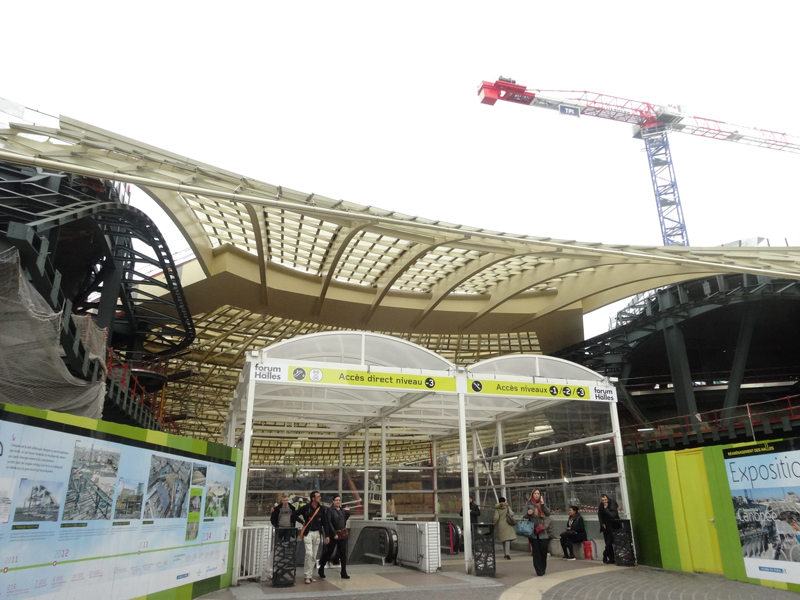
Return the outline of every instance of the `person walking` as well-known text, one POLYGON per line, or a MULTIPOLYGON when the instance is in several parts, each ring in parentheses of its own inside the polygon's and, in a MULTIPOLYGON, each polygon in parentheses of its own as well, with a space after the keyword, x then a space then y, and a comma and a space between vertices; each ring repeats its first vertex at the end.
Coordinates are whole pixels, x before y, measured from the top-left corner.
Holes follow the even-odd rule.
POLYGON ((321 578, 325 578, 324 568, 333 554, 334 550, 338 548, 338 554, 341 567, 341 579, 350 579, 346 571, 349 533, 345 526, 351 513, 349 507, 341 507, 341 496, 337 495, 333 497, 332 506, 325 512, 324 523, 326 548, 321 559, 318 573, 321 578))
POLYGON ((566 530, 560 534, 561 544, 565 560, 575 560, 573 544, 586 541, 587 537, 583 517, 579 514, 579 508, 573 505, 569 507, 569 516, 566 530))
POLYGON ((291 538, 291 530, 294 528, 297 521, 297 516, 295 512, 295 507, 290 503, 288 494, 283 494, 281 501, 273 508, 270 519, 273 526, 276 530, 278 541, 289 541, 291 538))
POLYGON ((504 558, 510 560, 510 554, 511 542, 516 539, 514 514, 504 497, 499 497, 498 502, 494 508, 494 529, 497 533, 497 540, 503 543, 504 553, 504 558))
POLYGON ((600 525, 600 529, 604 536, 605 546, 603 553, 603 564, 609 564, 615 563, 615 557, 613 547, 613 523, 619 519, 618 507, 617 503, 606 494, 602 494, 600 503, 598 507, 598 518, 600 525))
POLYGON ((297 511, 297 518, 304 524, 299 537, 303 539, 305 549, 304 572, 305 583, 309 584, 316 581, 313 577, 313 571, 320 545, 323 528, 323 520, 326 509, 320 505, 321 497, 320 492, 316 491, 312 491, 310 495, 310 502, 297 511))
POLYGON ((555 537, 552 531, 553 526, 550 518, 551 512, 545 505, 543 496, 539 489, 534 489, 531 494, 526 506, 526 513, 525 518, 531 521, 534 525, 534 533, 530 540, 532 552, 534 568, 537 576, 544 576, 546 571, 548 547, 550 539, 555 537))

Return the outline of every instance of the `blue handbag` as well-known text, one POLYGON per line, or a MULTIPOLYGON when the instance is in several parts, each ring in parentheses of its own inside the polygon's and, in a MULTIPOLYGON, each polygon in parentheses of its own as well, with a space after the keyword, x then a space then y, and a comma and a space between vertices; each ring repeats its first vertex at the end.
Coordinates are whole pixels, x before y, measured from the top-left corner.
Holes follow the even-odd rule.
POLYGON ((525 537, 534 537, 534 525, 531 521, 523 519, 517 522, 515 528, 516 534, 525 537))

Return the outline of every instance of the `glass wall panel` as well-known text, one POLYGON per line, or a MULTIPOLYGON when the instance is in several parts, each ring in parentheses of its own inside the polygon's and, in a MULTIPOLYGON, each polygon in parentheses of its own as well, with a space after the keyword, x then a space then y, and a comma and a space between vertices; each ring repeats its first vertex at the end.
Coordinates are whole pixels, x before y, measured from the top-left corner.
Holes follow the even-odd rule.
MULTIPOLYGON (((351 490, 363 496, 364 489, 364 473, 363 468, 345 468, 343 471, 343 491, 351 490)), ((374 476, 374 473, 370 473, 371 476, 374 476)))
POLYGON ((533 453, 522 453, 515 457, 505 461, 505 475, 507 484, 540 480, 565 479, 570 480, 575 478, 611 474, 617 472, 616 459, 612 440, 599 441, 586 444, 576 444, 533 453))
POLYGON ((387 513, 390 515, 403 515, 432 514, 434 511, 433 507, 434 497, 433 493, 411 493, 387 493, 387 513))
POLYGON ((433 490, 433 470, 430 468, 412 468, 403 467, 399 468, 387 468, 387 490, 433 490))
POLYGON ((461 508, 461 493, 451 492, 446 493, 441 493, 438 495, 439 501, 439 510, 440 516, 446 517, 449 516, 457 516, 461 508))
POLYGON ((363 493, 359 493, 347 491, 342 492, 342 502, 344 506, 349 506, 351 509, 351 516, 354 517, 363 518, 363 493))
POLYGON ((572 401, 528 413, 522 418, 503 421, 504 437, 506 453, 555 444, 559 442, 579 439, 612 432, 609 408, 608 403, 572 401))

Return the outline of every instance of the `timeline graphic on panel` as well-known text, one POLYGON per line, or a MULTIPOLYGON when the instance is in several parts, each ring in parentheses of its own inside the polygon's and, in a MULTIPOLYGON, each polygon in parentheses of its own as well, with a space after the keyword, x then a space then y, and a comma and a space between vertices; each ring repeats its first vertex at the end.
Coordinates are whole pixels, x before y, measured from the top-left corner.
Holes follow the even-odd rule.
POLYGON ((103 598, 128 600, 228 572, 234 466, 216 463, 194 454, 184 456, 126 444, 123 437, 81 435, 8 421, 0 422, 0 598, 70 599, 103 598))

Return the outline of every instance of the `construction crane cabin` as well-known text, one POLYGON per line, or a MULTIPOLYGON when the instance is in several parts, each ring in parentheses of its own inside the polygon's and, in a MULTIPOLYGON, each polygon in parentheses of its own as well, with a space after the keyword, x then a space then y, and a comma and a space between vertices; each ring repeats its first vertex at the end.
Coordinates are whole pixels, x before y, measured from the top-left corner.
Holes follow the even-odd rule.
POLYGON ((800 138, 773 131, 738 126, 711 119, 689 116, 682 105, 660 105, 585 91, 545 90, 528 89, 511 79, 501 77, 494 82, 483 81, 478 91, 482 104, 493 105, 499 100, 553 110, 568 116, 592 116, 630 124, 633 128, 633 137, 644 141, 649 164, 664 245, 688 246, 689 242, 668 140, 668 132, 679 132, 713 139, 790 152, 800 153, 800 138))

